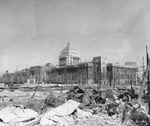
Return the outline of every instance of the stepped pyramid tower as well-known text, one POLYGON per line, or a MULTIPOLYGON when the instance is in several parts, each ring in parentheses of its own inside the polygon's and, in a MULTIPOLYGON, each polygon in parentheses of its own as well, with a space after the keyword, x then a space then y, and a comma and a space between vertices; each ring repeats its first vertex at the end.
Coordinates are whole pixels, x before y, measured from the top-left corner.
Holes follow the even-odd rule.
POLYGON ((78 51, 74 49, 70 43, 68 42, 67 46, 60 52, 59 59, 59 67, 62 67, 70 65, 75 65, 80 63, 80 55, 78 51))

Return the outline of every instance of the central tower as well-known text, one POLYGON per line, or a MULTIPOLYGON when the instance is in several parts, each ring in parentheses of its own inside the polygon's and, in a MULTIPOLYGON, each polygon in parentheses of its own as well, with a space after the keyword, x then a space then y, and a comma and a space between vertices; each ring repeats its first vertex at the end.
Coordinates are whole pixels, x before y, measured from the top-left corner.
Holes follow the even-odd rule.
POLYGON ((78 51, 73 48, 69 42, 68 42, 67 46, 60 52, 59 59, 59 67, 64 67, 65 66, 79 64, 80 62, 80 55, 78 51))

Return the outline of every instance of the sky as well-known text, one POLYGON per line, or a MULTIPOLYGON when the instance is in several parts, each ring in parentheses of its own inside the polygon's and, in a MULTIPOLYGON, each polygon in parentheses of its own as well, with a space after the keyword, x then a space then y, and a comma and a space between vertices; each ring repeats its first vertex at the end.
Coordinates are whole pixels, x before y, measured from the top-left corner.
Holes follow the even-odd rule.
POLYGON ((133 61, 137 61, 137 57, 145 56, 145 48, 147 44, 150 48, 150 0, 0 0, 0 73, 4 73, 7 69, 9 72, 13 72, 16 70, 20 70, 31 66, 38 65, 44 65, 47 63, 53 63, 54 65, 58 64, 58 58, 59 54, 67 44, 69 41, 77 51, 78 50, 81 56, 81 62, 91 61, 94 56, 100 56, 109 58, 117 62, 133 61))

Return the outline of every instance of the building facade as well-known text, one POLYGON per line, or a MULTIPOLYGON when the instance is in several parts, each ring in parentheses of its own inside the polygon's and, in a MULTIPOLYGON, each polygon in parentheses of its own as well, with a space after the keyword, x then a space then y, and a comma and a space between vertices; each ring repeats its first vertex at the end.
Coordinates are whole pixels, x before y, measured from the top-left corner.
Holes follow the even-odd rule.
POLYGON ((35 84, 36 83, 40 83, 45 82, 45 73, 44 69, 45 71, 44 66, 32 66, 31 68, 30 66, 29 74, 30 78, 29 76, 30 82, 31 83, 35 84))
POLYGON ((87 62, 85 63, 81 63, 77 65, 71 65, 63 67, 52 69, 48 71, 47 71, 46 75, 49 79, 47 83, 52 83, 69 84, 84 84, 93 83, 93 64, 91 62, 87 62))
POLYGON ((74 49, 70 43, 68 43, 66 47, 60 52, 59 59, 59 67, 55 67, 51 63, 47 63, 45 66, 33 66, 28 69, 23 69, 25 70, 15 72, 10 74, 11 73, 6 72, 3 76, 4 83, 29 83, 33 84, 44 83, 71 84, 92 84, 94 83, 99 85, 99 87, 112 86, 121 84, 135 84, 136 82, 136 76, 137 68, 133 67, 133 63, 129 62, 125 64, 127 65, 122 66, 111 64, 113 63, 108 63, 108 59, 100 56, 95 57, 90 61, 81 63, 81 61, 80 56, 78 51, 74 49), (131 65, 130 67, 128 66, 131 65))
POLYGON ((123 65, 125 66, 113 65, 112 63, 108 63, 110 64, 107 64, 107 76, 108 82, 110 86, 123 85, 123 84, 126 85, 130 84, 135 85, 136 85, 136 74, 138 69, 135 67, 129 66, 123 65))

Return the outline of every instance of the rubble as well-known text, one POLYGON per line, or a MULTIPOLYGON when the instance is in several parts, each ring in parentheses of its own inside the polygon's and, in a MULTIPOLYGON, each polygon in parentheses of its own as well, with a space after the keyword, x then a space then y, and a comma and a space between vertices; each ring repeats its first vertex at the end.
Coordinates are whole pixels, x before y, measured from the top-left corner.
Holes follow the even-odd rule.
POLYGON ((75 108, 76 110, 77 108, 78 107, 80 103, 72 100, 70 100, 68 101, 62 105, 60 105, 60 106, 49 111, 45 113, 44 117, 42 118, 40 123, 43 125, 50 124, 55 124, 53 123, 58 122, 62 119, 67 117, 64 116, 69 116, 70 114, 74 112, 75 108))
MULTIPOLYGON (((86 87, 76 86, 71 88, 68 92, 57 97, 50 91, 49 95, 42 100, 37 99, 37 95, 38 96, 42 95, 41 92, 23 93, 26 94, 30 94, 31 97, 25 103, 16 105, 12 98, 10 101, 12 105, 4 108, 0 111, 0 115, 1 123, 5 126, 18 126, 32 126, 36 125, 37 126, 53 125, 60 126, 60 125, 69 126, 121 126, 123 121, 128 113, 132 109, 136 102, 129 100, 124 99, 128 93, 120 93, 120 91, 116 89, 104 89, 106 90, 91 88, 93 87, 86 87), (120 97, 121 94, 124 97, 120 97), (8 113, 4 112, 7 110, 8 113), (33 112, 35 114, 30 114, 33 112)), ((150 121, 149 115, 146 113, 145 106, 141 105, 141 107, 131 114, 130 119, 126 125, 129 126, 133 125, 144 126, 148 126, 150 121)), ((22 91, 14 91, 7 94, 17 92, 15 93, 21 95, 22 91)))
POLYGON ((33 119, 37 117, 38 115, 38 113, 30 109, 25 107, 26 106, 21 105, 19 106, 11 105, 5 108, 0 111, 0 118, 1 122, 8 123, 17 122, 21 122, 33 119))
MULTIPOLYGON (((94 119, 95 122, 94 118, 100 120, 97 118, 101 118, 100 119, 103 117, 104 113, 100 116, 98 114, 103 112, 101 111, 106 111, 105 113, 105 117, 108 118, 114 118, 108 114, 108 110, 109 108, 109 113, 111 113, 110 110, 115 110, 113 114, 114 115, 120 113, 115 112, 117 111, 116 109, 119 105, 116 103, 115 105, 115 97, 112 92, 108 92, 110 93, 102 97, 102 92, 100 91, 98 91, 92 88, 83 88, 76 86, 64 95, 61 97, 63 98, 62 103, 68 100, 67 102, 52 110, 46 113, 42 119, 41 120, 41 125, 50 124, 61 125, 59 124, 67 125, 89 125, 85 122, 92 122, 94 119), (70 105, 72 106, 72 104, 66 105, 70 100, 75 103, 79 103, 75 108, 74 106, 74 110, 70 111, 72 112, 68 114, 64 114, 65 112, 68 112, 68 107, 71 108, 70 105), (60 113, 60 111, 58 112, 59 109, 64 110, 64 112, 64 113, 60 113), (68 122, 64 121, 61 121, 65 119, 68 122), (85 121, 84 124, 81 123, 84 121, 85 119, 85 121), (107 97, 107 101, 106 103, 106 99, 107 97), (93 120, 91 120, 92 118, 93 120), (80 103, 81 102, 81 105, 80 103), (115 106, 116 105, 118 106, 115 106)), ((96 123, 99 123, 99 125, 106 125, 107 125, 107 121, 105 122, 103 122, 104 120, 96 123)), ((53 101, 53 103, 57 102, 57 100, 53 100, 53 98, 52 96, 50 103, 53 101)), ((117 124, 117 125, 121 125, 121 121, 117 124)), ((116 124, 115 122, 114 125, 116 125, 116 124)), ((59 99, 61 98, 59 97, 58 97, 59 99)), ((106 120, 108 119, 104 119, 106 120)))
POLYGON ((92 112, 88 111, 85 111, 84 109, 84 111, 78 108, 76 110, 76 114, 75 114, 78 118, 82 118, 91 117, 92 116, 92 112))
POLYGON ((146 114, 142 111, 137 110, 139 111, 134 111, 131 116, 130 119, 131 117, 131 121, 132 119, 134 123, 139 126, 149 126, 150 124, 150 116, 146 114))

